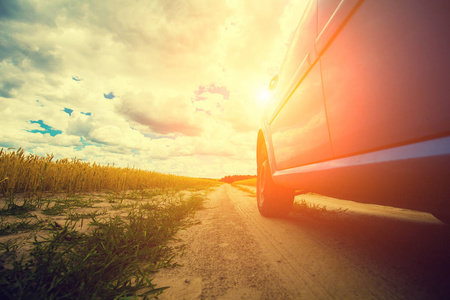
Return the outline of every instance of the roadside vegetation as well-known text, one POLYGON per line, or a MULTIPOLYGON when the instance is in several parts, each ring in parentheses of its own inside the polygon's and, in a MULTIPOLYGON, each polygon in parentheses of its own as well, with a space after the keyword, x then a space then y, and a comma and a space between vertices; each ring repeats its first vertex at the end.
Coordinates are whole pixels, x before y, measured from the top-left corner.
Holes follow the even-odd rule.
POLYGON ((292 209, 292 212, 305 216, 316 218, 321 218, 326 217, 327 219, 332 218, 338 215, 347 211, 347 209, 340 208, 331 210, 324 205, 309 202, 303 199, 299 200, 295 199, 292 209))
POLYGON ((220 179, 221 182, 230 183, 236 182, 238 181, 242 181, 248 179, 256 178, 256 175, 228 175, 230 176, 226 176, 220 179))
POLYGON ((237 181, 235 181, 234 184, 239 185, 243 185, 247 186, 256 187, 257 183, 257 178, 250 178, 252 179, 248 179, 237 181))
POLYGON ((249 178, 251 179, 247 179, 236 181, 234 181, 231 185, 236 188, 244 192, 245 192, 251 196, 256 197, 256 187, 257 179, 255 178, 249 178))
POLYGON ((145 171, 133 168, 120 168, 87 163, 77 159, 65 159, 53 161, 53 154, 42 157, 34 155, 25 155, 23 150, 12 151, 1 149, 0 157, 0 299, 124 299, 153 297, 162 292, 164 288, 152 285, 151 275, 159 269, 176 265, 173 248, 168 243, 177 231, 189 225, 190 216, 201 207, 207 189, 218 184, 217 181, 191 178, 145 171))
POLYGON ((49 155, 42 157, 33 154, 25 155, 24 150, 20 148, 16 151, 6 151, 2 148, 0 152, 0 195, 9 199, 13 199, 18 192, 25 200, 34 201, 39 201, 45 193, 66 193, 70 195, 81 192, 86 193, 106 190, 118 193, 130 190, 141 190, 153 188, 162 189, 168 188, 181 190, 183 189, 204 186, 207 180, 159 173, 132 168, 118 168, 110 165, 104 166, 95 163, 91 164, 75 158, 71 159, 66 158, 53 161, 55 155, 49 155))

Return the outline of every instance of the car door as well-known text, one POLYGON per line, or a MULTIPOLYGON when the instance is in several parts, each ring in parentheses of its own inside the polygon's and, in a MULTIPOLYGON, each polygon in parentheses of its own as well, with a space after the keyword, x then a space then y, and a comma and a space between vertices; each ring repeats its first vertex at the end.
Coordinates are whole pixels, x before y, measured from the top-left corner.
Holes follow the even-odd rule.
POLYGON ((310 0, 295 33, 293 40, 277 77, 277 84, 272 105, 269 116, 269 125, 275 160, 276 170, 280 170, 329 159, 332 155, 323 96, 320 65, 315 48, 315 43, 317 36, 317 0, 310 0))
MULTIPOLYGON (((398 0, 366 0, 356 4, 350 16, 335 33, 330 35, 330 41, 325 42, 318 39, 321 57, 324 94, 333 150, 337 158, 420 141, 450 134, 450 102, 448 98, 448 82, 450 43, 448 36, 450 25, 450 1, 398 0)), ((339 10, 346 0, 340 2, 328 24, 333 24, 333 17, 339 14, 339 10)), ((335 2, 331 0, 319 0, 319 17, 321 4, 335 2)))

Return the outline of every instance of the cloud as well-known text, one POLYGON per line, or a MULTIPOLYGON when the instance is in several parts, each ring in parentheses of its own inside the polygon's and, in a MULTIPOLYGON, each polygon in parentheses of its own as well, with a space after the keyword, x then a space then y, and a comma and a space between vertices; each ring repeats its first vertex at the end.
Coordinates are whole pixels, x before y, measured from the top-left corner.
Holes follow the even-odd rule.
POLYGON ((15 32, 14 28, 6 26, 2 31, 1 29, 0 46, 0 61, 6 60, 16 66, 23 68, 35 68, 47 72, 56 70, 58 63, 53 54, 54 50, 52 45, 48 44, 43 44, 37 41, 37 44, 41 44, 41 48, 34 43, 36 36, 26 36, 14 35, 9 32, 15 32))
POLYGON ((29 16, 34 14, 34 10, 31 4, 24 1, 6 0, 2 0, 0 3, 0 19, 12 19, 25 20, 29 20, 29 16))
POLYGON ((87 138, 94 127, 93 120, 87 116, 83 115, 79 116, 74 115, 74 116, 68 123, 67 128, 65 132, 70 135, 77 136, 84 138, 87 138))
POLYGON ((0 84, 0 97, 8 98, 12 98, 17 95, 17 92, 24 83, 24 81, 23 80, 11 78, 12 79, 6 79, 1 81, 0 84))
POLYGON ((195 112, 195 108, 187 98, 180 96, 174 96, 164 99, 157 99, 150 93, 141 93, 139 94, 131 94, 123 96, 117 108, 118 112, 135 122, 146 126, 154 133, 162 134, 179 133, 190 136, 194 136, 198 135, 202 132, 201 119, 195 112))
POLYGON ((254 173, 255 140, 262 109, 256 96, 267 84, 276 72, 286 49, 286 43, 298 18, 302 1, 276 1, 238 0, 218 1, 196 0, 189 1, 137 0, 126 4, 118 0, 107 1, 57 1, 5 0, 0 3, 0 144, 26 148, 37 154, 52 152, 58 157, 78 157, 86 160, 123 166, 130 165, 153 170, 192 176, 215 177, 238 173, 249 174, 254 173), (53 136, 44 132, 54 129, 62 132, 53 136))
POLYGON ((222 95, 224 99, 228 100, 230 96, 230 91, 224 86, 217 86, 213 83, 207 86, 199 86, 198 90, 194 92, 195 95, 197 100, 204 100, 205 98, 201 96, 202 94, 207 92, 209 93, 222 95))

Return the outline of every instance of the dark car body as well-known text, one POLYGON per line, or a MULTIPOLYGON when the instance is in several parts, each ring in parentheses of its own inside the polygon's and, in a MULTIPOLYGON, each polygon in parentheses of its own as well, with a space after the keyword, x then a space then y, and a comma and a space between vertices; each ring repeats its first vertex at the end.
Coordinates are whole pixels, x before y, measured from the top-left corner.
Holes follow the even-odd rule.
POLYGON ((266 109, 258 136, 258 206, 263 215, 273 216, 286 214, 292 205, 293 190, 310 191, 344 199, 406 208, 430 212, 444 220, 450 219, 450 36, 450 2, 445 0, 310 0, 305 11, 300 13, 301 19, 279 72, 271 82, 272 96, 266 109), (280 194, 285 207, 277 211, 280 194))

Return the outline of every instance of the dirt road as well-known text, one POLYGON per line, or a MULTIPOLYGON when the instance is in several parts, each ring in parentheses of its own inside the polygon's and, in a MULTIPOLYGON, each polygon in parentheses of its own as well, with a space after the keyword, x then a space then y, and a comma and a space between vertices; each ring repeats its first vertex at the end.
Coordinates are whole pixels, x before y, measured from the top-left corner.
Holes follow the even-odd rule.
MULTIPOLYGON (((328 210, 341 207, 348 211, 313 216, 292 213, 285 219, 270 219, 261 217, 257 210, 255 197, 229 185, 222 185, 210 193, 204 209, 196 213, 195 221, 199 223, 179 232, 178 236, 181 240, 177 245, 186 244, 184 255, 175 259, 184 266, 161 271, 154 282, 161 286, 171 286, 159 299, 450 299, 450 226, 446 226, 427 214, 337 200, 326 202, 328 210)), ((328 200, 323 197, 312 195, 299 195, 295 200, 318 201, 328 200)))

